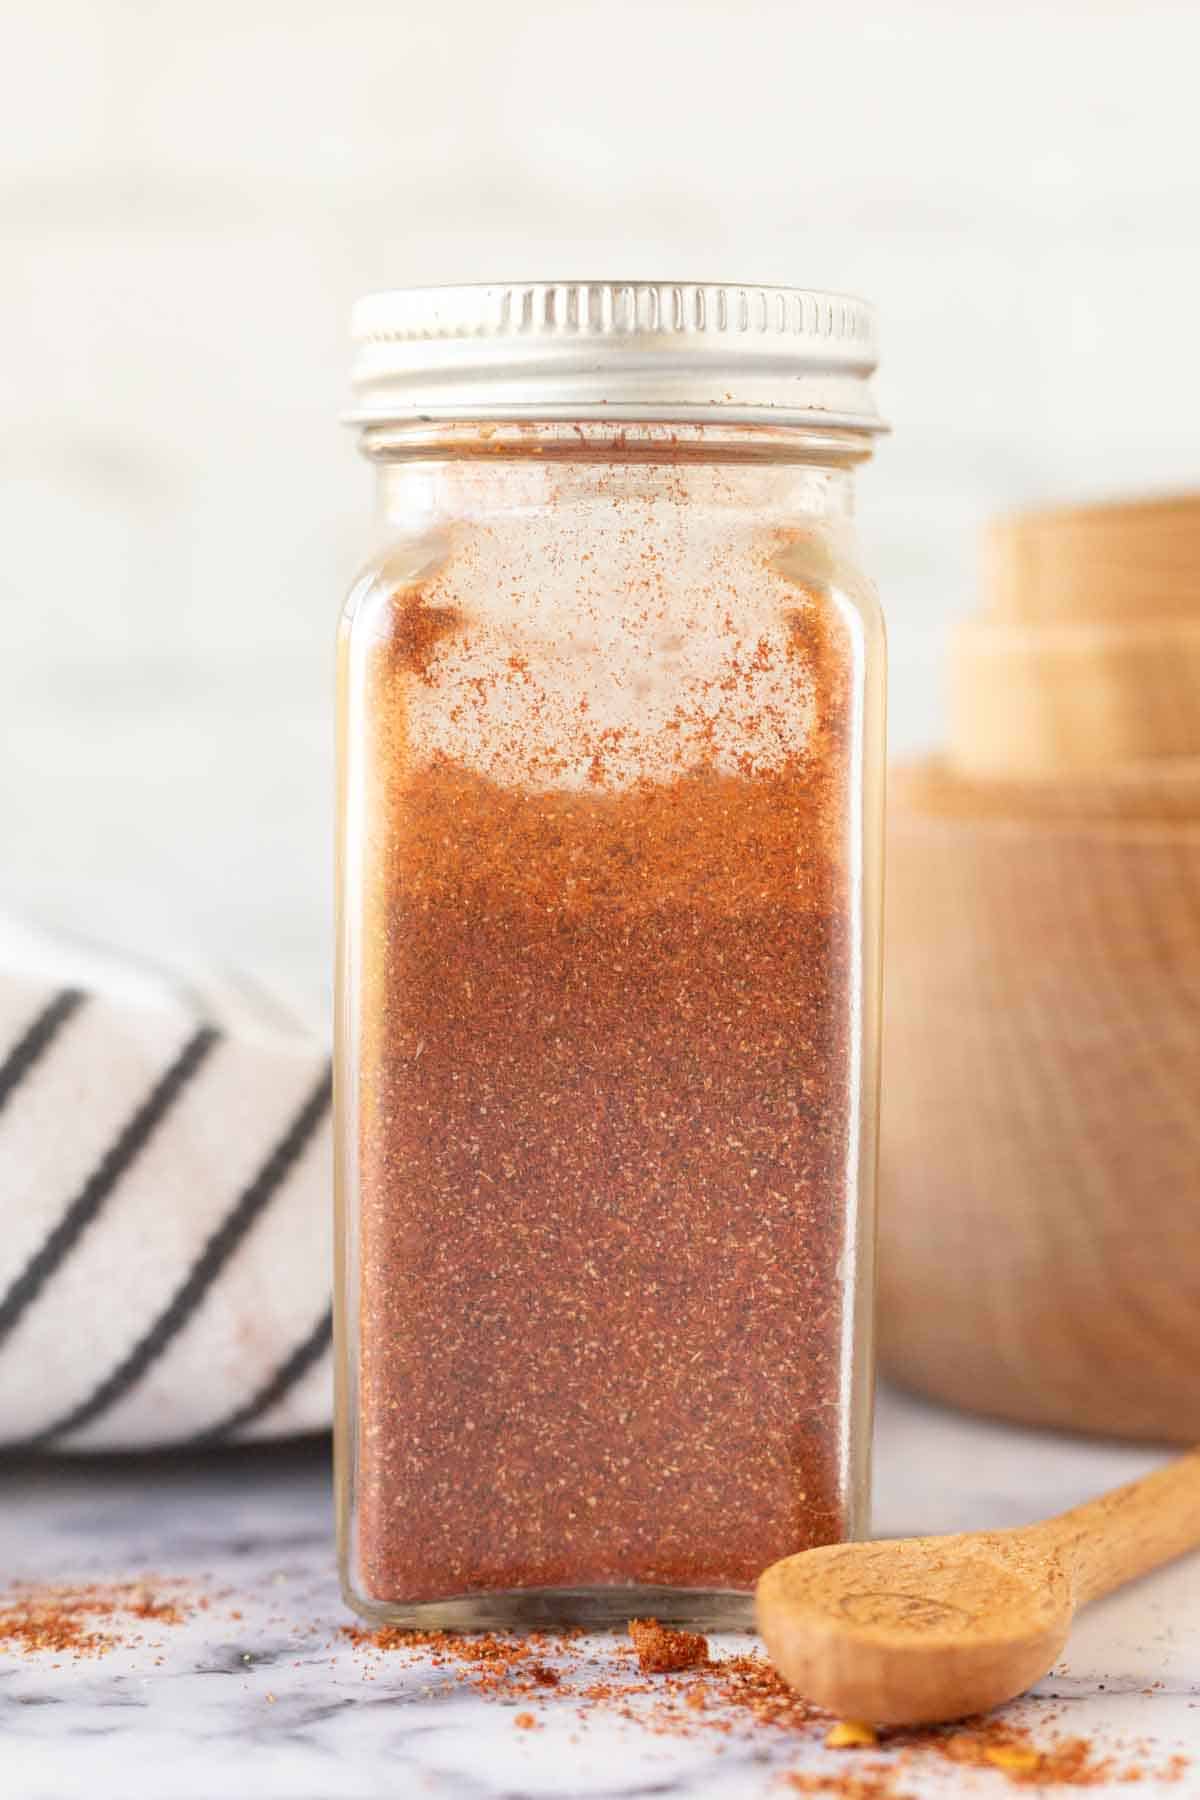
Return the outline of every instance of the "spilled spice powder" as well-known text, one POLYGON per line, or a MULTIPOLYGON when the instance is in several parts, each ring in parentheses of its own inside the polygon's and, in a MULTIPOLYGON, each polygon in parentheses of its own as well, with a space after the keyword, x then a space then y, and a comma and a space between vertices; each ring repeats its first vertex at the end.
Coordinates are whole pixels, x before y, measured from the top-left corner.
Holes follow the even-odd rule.
POLYGON ((639 1666, 643 1673, 661 1673, 674 1672, 705 1664, 708 1660, 708 1640, 703 1635, 665 1627, 654 1619, 633 1619, 629 1625, 629 1633, 636 1648, 639 1666))
POLYGON ((146 1583, 82 1584, 83 1586, 16 1584, 0 1600, 0 1648, 31 1655, 47 1652, 67 1653, 75 1658, 101 1656, 119 1648, 139 1646, 145 1642, 144 1624, 179 1625, 191 1610, 181 1599, 165 1597, 146 1583))
POLYGON ((818 1774, 802 1772, 790 1772, 784 1779, 792 1792, 813 1796, 823 1796, 827 1800, 917 1800, 911 1789, 897 1785, 897 1772, 885 1763, 869 1763, 852 1773, 818 1774))
MULTIPOLYGON (((406 1653, 410 1664, 452 1668, 485 1699, 510 1703, 517 1698, 536 1702, 540 1712, 570 1710, 581 1723, 596 1713, 610 1715, 654 1736, 722 1740, 766 1731, 774 1744, 791 1740, 819 1756, 837 1730, 837 1723, 793 1694, 762 1654, 750 1653, 708 1660, 684 1670, 656 1674, 632 1673, 618 1643, 603 1647, 579 1634, 465 1634, 348 1628, 343 1633, 360 1651, 406 1653), (547 1656, 556 1659, 553 1689, 540 1689, 535 1672, 547 1656)), ((836 1768, 800 1769, 781 1773, 788 1791, 840 1800, 920 1800, 926 1779, 956 1766, 984 1771, 1012 1786, 1037 1790, 1180 1782, 1191 1767, 1187 1757, 1117 1744, 1101 1749, 1077 1734, 1061 1735, 1052 1715, 1031 1731, 1000 1715, 912 1731, 880 1729, 877 1743, 851 1744, 852 1730, 835 1753, 836 1768)))
POLYGON ((849 834, 859 770, 856 653, 847 621, 829 596, 786 578, 786 556, 812 532, 748 531, 732 506, 700 579, 687 578, 696 529, 684 494, 665 528, 643 501, 616 500, 587 539, 609 575, 590 603, 584 581, 545 593, 523 558, 474 528, 422 586, 379 597, 350 656, 351 842, 355 1027, 357 1332, 354 1590, 395 1607, 514 1590, 714 1589, 745 1596, 767 1562, 848 1535, 854 1478, 844 1455, 852 1397, 847 1315, 852 1309, 859 955, 849 834))
POLYGON ((487 1696, 502 1692, 508 1697, 529 1695, 559 1687, 562 1676, 538 1654, 549 1648, 562 1655, 572 1643, 571 1635, 556 1635, 553 1639, 536 1632, 522 1636, 491 1633, 462 1635, 441 1630, 411 1631, 387 1627, 372 1632, 360 1626, 343 1627, 340 1634, 357 1648, 418 1653, 435 1669, 458 1664, 463 1677, 469 1678, 476 1691, 487 1696))
MULTIPOLYGON (((1138 1763, 1113 1752, 1100 1752, 1083 1736, 1058 1737, 1042 1744, 1035 1735, 998 1717, 987 1717, 925 1733, 889 1733, 892 1742, 912 1747, 901 1754, 923 1755, 931 1751, 946 1762, 1000 1771, 1012 1785, 1038 1787, 1058 1785, 1085 1788, 1114 1783, 1136 1783, 1146 1777, 1138 1763)), ((1158 1781, 1177 1779, 1183 1768, 1174 1769, 1173 1760, 1153 1774, 1158 1781)))

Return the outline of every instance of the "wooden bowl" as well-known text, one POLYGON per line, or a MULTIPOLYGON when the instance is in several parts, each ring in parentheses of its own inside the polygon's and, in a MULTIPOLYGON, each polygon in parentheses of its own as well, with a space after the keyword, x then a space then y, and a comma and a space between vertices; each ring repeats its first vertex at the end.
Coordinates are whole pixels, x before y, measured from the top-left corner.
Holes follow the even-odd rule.
POLYGON ((982 539, 980 613, 958 624, 951 637, 949 757, 957 770, 980 779, 1017 775, 1038 778, 1053 774, 1099 773, 1136 760, 1200 756, 1200 493, 1081 506, 1035 509, 995 519, 982 539))
POLYGON ((1200 615, 1200 493, 1181 493, 1081 505, 1035 508, 997 517, 986 526, 981 543, 981 583, 989 618, 1037 624, 1081 622, 1132 623, 1149 619, 1194 619, 1200 615))
POLYGON ((904 816, 1013 821, 1106 822, 1125 820, 1153 823, 1172 821, 1188 824, 1200 822, 1200 757, 1114 765, 1099 778, 1079 771, 1038 778, 1008 772, 984 779, 965 774, 947 759, 931 757, 910 764, 893 766, 889 775, 889 804, 898 820, 904 816))
POLYGON ((1016 773, 1038 778, 1057 773, 1102 773, 1113 767, 1143 760, 1200 756, 1200 618, 1151 618, 1127 622, 1014 623, 986 616, 960 621, 950 642, 949 754, 956 769, 982 779, 1016 773))
POLYGON ((1189 796, 1200 792, 1200 765, 1136 772, 1088 785, 988 784, 988 799, 937 763, 896 772, 890 803, 882 1150, 880 1324, 883 1364, 900 1382, 954 1404, 1020 1421, 1149 1440, 1200 1440, 1200 810, 1188 816, 1189 796))

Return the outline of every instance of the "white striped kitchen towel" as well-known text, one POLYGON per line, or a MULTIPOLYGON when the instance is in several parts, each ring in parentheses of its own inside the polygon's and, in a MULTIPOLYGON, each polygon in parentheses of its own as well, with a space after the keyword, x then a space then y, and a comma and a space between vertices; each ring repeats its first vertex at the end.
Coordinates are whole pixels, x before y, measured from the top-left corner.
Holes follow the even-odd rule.
POLYGON ((165 973, 42 935, 0 918, 0 1172, 4 1225, 0 1235, 0 1446, 71 1451, 215 1443, 323 1429, 330 1425, 330 1074, 325 1046, 246 980, 165 973))

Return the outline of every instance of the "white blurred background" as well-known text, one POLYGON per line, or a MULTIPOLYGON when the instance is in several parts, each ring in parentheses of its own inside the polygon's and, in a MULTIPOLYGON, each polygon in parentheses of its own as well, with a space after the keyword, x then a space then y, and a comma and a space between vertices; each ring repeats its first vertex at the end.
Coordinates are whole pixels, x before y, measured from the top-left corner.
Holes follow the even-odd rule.
POLYGON ((862 521, 892 627, 892 746, 900 752, 938 740, 945 622, 972 602, 975 531, 983 516, 1018 501, 1190 485, 1196 477, 1200 241, 1200 5, 1066 0, 505 0, 4 0, 0 8, 0 401, 0 683, 3 906, 152 955, 176 949, 251 966, 319 1023, 325 1003, 328 921, 332 638, 339 601, 365 537, 371 482, 336 418, 344 396, 346 310, 358 291, 408 282, 600 276, 786 282, 848 289, 878 302, 884 336, 880 399, 895 428, 863 483, 862 521))

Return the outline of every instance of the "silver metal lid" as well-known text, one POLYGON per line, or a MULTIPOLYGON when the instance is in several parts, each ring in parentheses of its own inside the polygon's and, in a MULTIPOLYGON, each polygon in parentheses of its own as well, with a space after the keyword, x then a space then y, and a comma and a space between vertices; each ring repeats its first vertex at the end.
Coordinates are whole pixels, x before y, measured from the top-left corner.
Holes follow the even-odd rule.
POLYGON ((865 302, 838 294, 776 287, 643 282, 549 282, 416 288, 367 295, 352 310, 354 404, 348 421, 362 425, 430 419, 634 420, 800 424, 868 432, 883 430, 868 383, 877 363, 875 313, 865 302))

